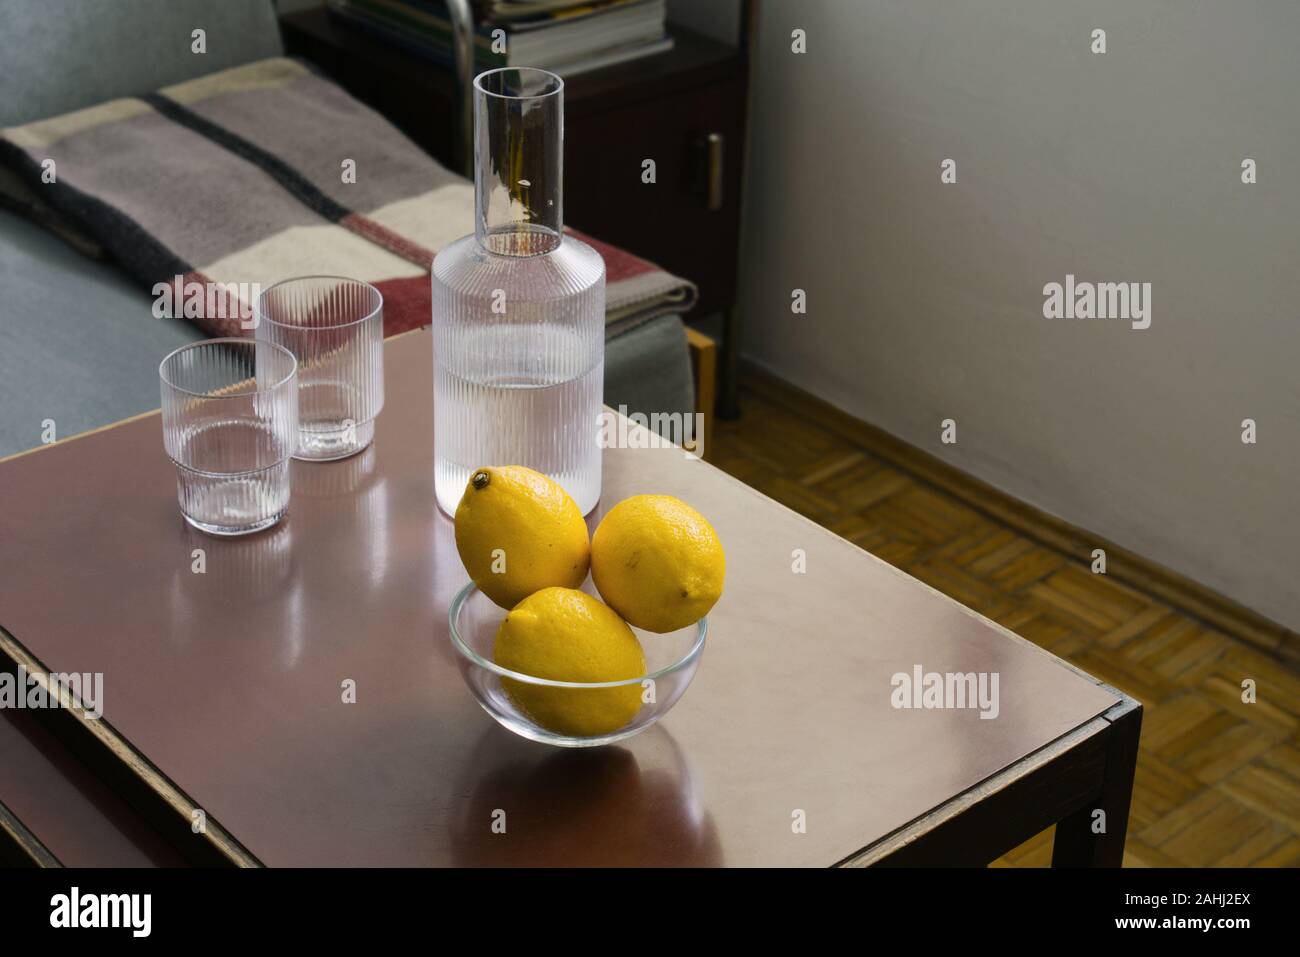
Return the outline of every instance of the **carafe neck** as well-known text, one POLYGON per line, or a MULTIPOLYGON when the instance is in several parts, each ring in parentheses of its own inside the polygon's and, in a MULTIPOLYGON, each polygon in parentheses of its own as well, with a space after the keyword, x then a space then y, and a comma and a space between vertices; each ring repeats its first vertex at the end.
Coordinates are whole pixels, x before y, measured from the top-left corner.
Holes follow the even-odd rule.
POLYGON ((505 68, 484 72, 474 79, 476 239, 482 248, 496 255, 524 257, 542 255, 558 247, 562 238, 563 80, 550 72, 529 68, 505 68))

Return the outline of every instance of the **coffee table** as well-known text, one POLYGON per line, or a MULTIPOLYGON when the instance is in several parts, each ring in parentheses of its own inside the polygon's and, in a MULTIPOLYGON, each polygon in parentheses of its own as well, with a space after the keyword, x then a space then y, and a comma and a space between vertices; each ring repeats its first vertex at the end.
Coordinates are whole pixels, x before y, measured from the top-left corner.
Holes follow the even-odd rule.
POLYGON ((628 495, 648 491, 677 495, 711 518, 728 552, 727 582, 693 686, 659 725, 617 746, 579 751, 557 750, 515 737, 482 712, 459 677, 448 636, 447 607, 467 578, 433 496, 431 342, 426 330, 386 342, 387 400, 372 448, 344 463, 294 463, 291 514, 275 530, 225 541, 194 532, 181 519, 156 413, 0 462, 0 649, 10 668, 103 673, 104 717, 96 722, 67 709, 22 713, 42 730, 18 730, 19 715, 1 711, 0 761, 0 841, 73 864, 85 859, 86 833, 106 828, 138 858, 252 865, 688 865, 983 864, 1056 822, 1056 864, 1119 865, 1122 855, 1142 708, 1135 702, 675 447, 607 450, 600 512, 628 495), (998 675, 997 717, 987 719, 975 708, 895 708, 893 675, 922 672, 998 675), (60 787, 74 791, 57 819, 46 811, 60 787), (40 775, 23 771, 43 754, 40 775))

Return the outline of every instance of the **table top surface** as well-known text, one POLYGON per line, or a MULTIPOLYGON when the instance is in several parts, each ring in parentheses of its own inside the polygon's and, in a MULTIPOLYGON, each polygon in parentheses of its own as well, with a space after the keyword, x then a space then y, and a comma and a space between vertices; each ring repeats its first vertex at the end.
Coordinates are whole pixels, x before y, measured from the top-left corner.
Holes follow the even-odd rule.
POLYGON ((626 496, 647 491, 677 495, 711 519, 728 553, 726 592, 714 610, 699 673, 681 701, 652 729, 617 745, 577 752, 518 739, 483 713, 460 678, 448 636, 447 606, 467 578, 433 494, 431 336, 422 330, 386 342, 387 401, 372 448, 350 461, 293 464, 291 511, 277 529, 227 541, 196 533, 181 518, 156 414, 0 463, 0 623, 52 671, 103 672, 105 719, 261 860, 268 865, 482 865, 505 864, 828 865, 843 860, 1107 710, 1118 698, 1050 655, 708 465, 672 448, 607 449, 601 503, 589 521, 626 496), (998 715, 986 721, 976 709, 896 709, 891 678, 919 667, 925 672, 998 674, 998 715), (356 703, 343 703, 345 680, 356 682, 356 703), (206 573, 192 572, 197 547, 205 551, 206 573), (505 834, 492 828, 505 810, 505 834))

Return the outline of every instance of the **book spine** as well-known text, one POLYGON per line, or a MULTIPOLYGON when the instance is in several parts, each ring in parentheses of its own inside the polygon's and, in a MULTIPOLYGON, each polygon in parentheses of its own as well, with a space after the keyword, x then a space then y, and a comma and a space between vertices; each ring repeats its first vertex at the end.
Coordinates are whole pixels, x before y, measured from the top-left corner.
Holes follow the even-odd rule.
MULTIPOLYGON (((347 0, 345 10, 353 22, 366 23, 384 30, 388 38, 411 49, 413 44, 428 47, 441 59, 450 64, 452 56, 452 36, 449 23, 438 26, 432 20, 422 21, 394 9, 395 0, 347 0)), ((478 34, 475 38, 475 63, 489 68, 509 65, 507 56, 491 51, 490 35, 478 34)))
MULTIPOLYGON (((425 59, 446 67, 455 67, 454 56, 451 45, 415 35, 383 18, 359 8, 355 0, 351 0, 346 5, 336 4, 331 6, 331 13, 337 15, 348 23, 382 40, 425 59)), ((475 47, 475 66, 487 69, 507 65, 504 57, 475 47)))

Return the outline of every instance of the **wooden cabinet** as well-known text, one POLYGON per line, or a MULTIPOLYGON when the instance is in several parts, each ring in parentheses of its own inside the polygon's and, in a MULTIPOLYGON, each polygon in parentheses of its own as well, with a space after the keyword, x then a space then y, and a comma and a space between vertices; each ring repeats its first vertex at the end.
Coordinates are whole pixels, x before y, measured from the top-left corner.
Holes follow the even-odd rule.
POLYGON ((735 101, 744 94, 735 78, 696 89, 685 90, 626 105, 614 101, 606 111, 566 121, 565 222, 653 261, 669 271, 694 281, 699 288, 698 315, 724 311, 733 305, 736 293, 740 161, 743 130, 741 115, 734 110, 735 101), (653 161, 654 183, 645 183, 646 160, 653 161))

